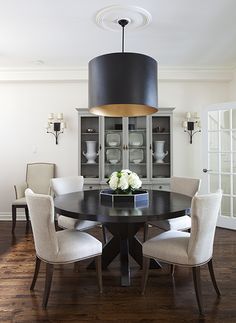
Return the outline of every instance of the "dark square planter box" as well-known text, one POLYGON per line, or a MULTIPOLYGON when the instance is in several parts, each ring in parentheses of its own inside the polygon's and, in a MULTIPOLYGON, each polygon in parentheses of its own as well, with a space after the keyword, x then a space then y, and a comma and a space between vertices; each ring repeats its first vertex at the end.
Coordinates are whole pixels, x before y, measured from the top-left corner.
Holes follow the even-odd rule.
POLYGON ((132 194, 118 194, 113 191, 113 190, 109 189, 105 189, 100 192, 100 196, 101 202, 104 205, 116 207, 142 207, 148 206, 149 196, 147 191, 143 190, 138 190, 136 191, 132 194))

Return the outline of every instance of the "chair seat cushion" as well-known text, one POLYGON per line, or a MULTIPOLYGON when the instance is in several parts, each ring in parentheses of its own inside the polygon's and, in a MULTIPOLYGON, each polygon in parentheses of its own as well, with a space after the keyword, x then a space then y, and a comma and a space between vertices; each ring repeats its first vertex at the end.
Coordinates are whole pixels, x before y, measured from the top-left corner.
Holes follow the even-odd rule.
POLYGON ((74 230, 63 230, 56 232, 56 234, 58 241, 58 253, 48 259, 51 263, 68 263, 77 261, 99 255, 101 255, 102 251, 102 243, 91 235, 87 233, 74 230))
POLYGON ((160 260, 164 262, 183 265, 188 265, 188 248, 190 233, 178 231, 172 231, 168 231, 160 234, 153 238, 147 241, 143 245, 143 255, 147 257, 156 259, 160 260))
POLYGON ((76 230, 82 231, 85 230, 92 228, 100 224, 100 223, 95 221, 81 220, 74 219, 66 216, 60 215, 58 217, 58 226, 65 229, 76 230))
POLYGON ((176 218, 165 220, 156 221, 148 222, 152 225, 160 228, 161 229, 166 231, 171 230, 187 230, 191 228, 191 220, 190 216, 187 215, 176 218))
POLYGON ((22 198, 17 199, 11 204, 14 205, 27 205, 26 200, 26 198, 24 197, 22 198))

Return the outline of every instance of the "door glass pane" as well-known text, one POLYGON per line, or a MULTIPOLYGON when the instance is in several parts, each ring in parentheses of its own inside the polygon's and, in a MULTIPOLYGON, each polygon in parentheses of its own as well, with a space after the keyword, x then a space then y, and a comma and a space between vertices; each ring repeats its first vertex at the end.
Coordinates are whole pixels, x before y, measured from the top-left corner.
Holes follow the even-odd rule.
POLYGON ((230 131, 222 131, 221 134, 221 151, 230 151, 230 131))
POLYGON ((209 151, 219 151, 219 142, 218 137, 219 139, 219 133, 217 132, 210 132, 208 133, 209 147, 209 151))
POLYGON ((219 172, 219 154, 217 153, 209 153, 209 169, 213 172, 219 172))
POLYGON ((106 179, 107 178, 111 175, 112 172, 117 171, 122 169, 122 162, 123 156, 122 158, 123 150, 122 151, 123 143, 123 137, 122 133, 123 127, 122 118, 118 118, 106 117, 104 119, 105 123, 105 127, 104 146, 105 147, 104 151, 105 157, 104 155, 105 167, 104 173, 106 179))
POLYGON ((233 153, 232 156, 233 162, 232 160, 233 166, 232 164, 233 168, 233 173, 236 173, 236 153, 233 153))
POLYGON ((208 130, 211 131, 215 130, 219 130, 219 126, 218 111, 210 111, 208 114, 208 130))
POLYGON ((232 128, 235 129, 236 129, 236 109, 232 109, 232 128))
POLYGON ((230 208, 231 198, 227 196, 223 196, 222 199, 221 210, 221 214, 225 216, 230 216, 231 212, 231 206, 230 208))
POLYGON ((221 172, 230 172, 231 160, 231 154, 229 153, 224 153, 222 154, 221 155, 221 172))
POLYGON ((223 194, 230 194, 231 192, 231 181, 230 183, 231 176, 229 175, 221 175, 221 187, 223 191, 223 194))
POLYGON ((236 217, 236 199, 234 196, 233 201, 233 217, 236 217))
POLYGON ((233 151, 236 151, 236 131, 232 131, 232 145, 233 151))
POLYGON ((129 133, 128 137, 129 159, 129 169, 134 172, 138 174, 140 178, 146 178, 147 176, 147 151, 146 146, 147 148, 146 127, 146 117, 136 117, 134 118, 130 117, 129 120, 128 127, 129 133))
POLYGON ((210 182, 210 192, 214 193, 215 192, 219 189, 219 175, 213 174, 209 174, 210 182))
POLYGON ((229 129, 230 127, 230 110, 224 110, 220 111, 220 129, 229 129))
POLYGON ((233 175, 233 195, 236 195, 236 175, 233 175))

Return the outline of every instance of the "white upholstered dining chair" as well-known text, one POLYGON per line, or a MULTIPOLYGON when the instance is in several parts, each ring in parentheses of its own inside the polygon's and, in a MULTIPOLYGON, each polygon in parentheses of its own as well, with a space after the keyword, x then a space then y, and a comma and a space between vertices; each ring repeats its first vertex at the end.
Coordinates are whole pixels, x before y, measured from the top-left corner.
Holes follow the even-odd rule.
POLYGON ((35 272, 30 289, 33 290, 37 279, 41 261, 46 262, 46 275, 44 292, 42 306, 46 309, 51 286, 54 265, 63 264, 75 263, 82 260, 94 257, 96 258, 96 267, 100 292, 102 292, 101 256, 102 252, 102 243, 92 236, 87 233, 74 230, 63 230, 56 232, 54 221, 54 205, 52 197, 48 195, 34 194, 32 190, 27 189, 25 194, 31 220, 36 254, 35 272))
MULTIPOLYGON (((160 228, 160 229, 165 231, 172 230, 182 230, 180 231, 189 230, 191 227, 191 218, 188 214, 183 216, 167 220, 163 220, 151 221, 145 224, 144 233, 144 241, 148 240, 147 239, 148 233, 148 225, 149 225, 160 228)), ((170 182, 170 191, 176 193, 183 194, 192 197, 199 191, 200 187, 201 179, 182 177, 171 177, 170 182)))
POLYGON ((222 196, 222 191, 217 191, 219 192, 203 195, 195 195, 192 200, 191 211, 192 222, 191 233, 171 230, 163 233, 143 243, 143 264, 144 269, 142 287, 142 293, 144 294, 148 276, 148 271, 151 258, 166 263, 174 265, 190 267, 192 268, 195 291, 200 314, 203 314, 203 310, 200 277, 200 267, 207 263, 214 287, 218 296, 220 296, 220 292, 217 285, 214 274, 212 261, 214 237, 217 219, 220 208, 222 196))
POLYGON ((25 182, 14 186, 16 198, 12 205, 12 232, 13 234, 16 226, 17 208, 21 208, 25 210, 26 220, 29 221, 29 215, 26 201, 25 196, 25 192, 26 188, 31 188, 34 192, 42 194, 50 194, 50 179, 55 176, 55 164, 51 163, 38 162, 36 163, 28 163, 26 169, 26 178, 25 182))
MULTIPOLYGON (((51 181, 51 186, 56 196, 69 193, 83 191, 84 180, 83 176, 70 176, 68 177, 52 178, 51 181)), ((79 220, 65 216, 61 215, 58 215, 58 226, 64 229, 73 229, 81 231, 87 230, 97 226, 97 225, 101 225, 99 222, 86 220, 79 220)), ((106 242, 106 236, 105 229, 102 225, 103 233, 103 237, 105 244, 106 242)))

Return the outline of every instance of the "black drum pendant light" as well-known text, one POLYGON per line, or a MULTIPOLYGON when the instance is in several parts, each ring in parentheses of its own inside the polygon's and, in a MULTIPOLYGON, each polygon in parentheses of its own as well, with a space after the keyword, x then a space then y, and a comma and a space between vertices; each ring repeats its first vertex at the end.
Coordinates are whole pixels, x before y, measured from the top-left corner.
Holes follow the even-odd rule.
POLYGON ((96 57, 89 62, 89 108, 90 112, 97 115, 117 117, 130 116, 142 116, 152 114, 158 111, 157 108, 157 62, 149 56, 137 53, 124 52, 124 27, 129 23, 125 18, 118 21, 122 28, 122 52, 107 54, 96 57))

